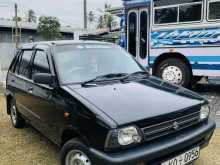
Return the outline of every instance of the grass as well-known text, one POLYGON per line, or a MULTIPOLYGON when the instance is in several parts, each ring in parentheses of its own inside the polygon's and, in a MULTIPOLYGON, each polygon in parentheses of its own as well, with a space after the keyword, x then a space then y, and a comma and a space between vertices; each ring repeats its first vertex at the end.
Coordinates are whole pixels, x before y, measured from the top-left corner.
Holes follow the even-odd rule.
MULTIPOLYGON (((10 120, 6 113, 5 108, 6 106, 3 97, 0 97, 0 156, 0 165, 58 165, 59 159, 59 150, 49 141, 34 129, 31 127, 27 127, 23 129, 16 129, 11 126, 10 120)), ((200 159, 196 163, 196 165, 220 165, 220 155, 219 157, 220 149, 220 129, 217 129, 213 137, 209 146, 201 152, 200 159)))

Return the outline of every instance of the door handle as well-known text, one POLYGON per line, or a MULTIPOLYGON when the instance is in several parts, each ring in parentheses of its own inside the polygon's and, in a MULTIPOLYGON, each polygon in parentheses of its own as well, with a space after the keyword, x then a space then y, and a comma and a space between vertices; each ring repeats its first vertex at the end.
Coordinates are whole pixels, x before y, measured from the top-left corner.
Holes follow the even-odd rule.
POLYGON ((33 93, 33 87, 29 87, 28 90, 29 93, 33 93))
POLYGON ((16 81, 13 79, 10 81, 14 83, 16 81))

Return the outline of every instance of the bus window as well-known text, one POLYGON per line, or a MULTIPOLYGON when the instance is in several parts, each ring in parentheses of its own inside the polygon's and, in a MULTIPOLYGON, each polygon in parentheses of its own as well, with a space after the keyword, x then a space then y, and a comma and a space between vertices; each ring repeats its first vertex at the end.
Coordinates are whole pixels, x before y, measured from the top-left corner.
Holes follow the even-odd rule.
POLYGON ((201 21, 202 13, 202 4, 191 4, 193 5, 189 4, 190 5, 186 4, 188 5, 180 5, 179 10, 179 22, 186 22, 201 21))
POLYGON ((135 57, 136 57, 136 45, 137 29, 137 14, 135 12, 131 12, 129 15, 128 20, 128 45, 129 50, 127 51, 130 53, 135 57))
POLYGON ((220 19, 220 1, 215 1, 217 0, 214 1, 210 0, 209 2, 208 19, 211 20, 215 20, 220 19))
POLYGON ((141 59, 145 59, 147 54, 147 46, 148 42, 147 44, 148 34, 148 16, 146 11, 142 11, 140 14, 140 37, 139 35, 140 43, 140 57, 141 59))
POLYGON ((163 24, 178 23, 193 22, 200 21, 202 20, 202 16, 203 10, 202 0, 174 0, 170 1, 154 0, 154 24, 163 24))
POLYGON ((155 9, 155 13, 154 20, 155 24, 162 24, 171 23, 175 23, 177 22, 178 14, 178 8, 176 7, 167 7, 165 8, 161 8, 155 9))

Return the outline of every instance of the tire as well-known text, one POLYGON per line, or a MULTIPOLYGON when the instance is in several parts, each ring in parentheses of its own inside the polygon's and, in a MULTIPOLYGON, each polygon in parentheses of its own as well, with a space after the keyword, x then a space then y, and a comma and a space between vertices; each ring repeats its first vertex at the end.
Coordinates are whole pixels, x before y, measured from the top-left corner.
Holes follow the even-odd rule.
POLYGON ((194 76, 192 79, 192 84, 194 85, 198 83, 203 77, 204 76, 194 76))
POLYGON ((192 75, 191 69, 188 66, 183 60, 176 58, 169 58, 165 60, 161 62, 160 62, 156 68, 155 75, 164 80, 174 84, 180 85, 184 87, 191 87, 192 75))
POLYGON ((16 102, 15 100, 11 100, 10 103, 10 114, 12 125, 16 128, 23 128, 25 124, 25 121, 24 120, 19 113, 16 106, 16 102))
POLYGON ((94 165, 91 160, 92 157, 87 146, 83 144, 80 140, 76 139, 72 139, 66 142, 61 150, 61 154, 60 159, 61 165, 77 165, 77 163, 74 164, 74 160, 75 162, 79 161, 83 161, 85 165, 94 165), (69 161, 71 157, 72 163, 68 163, 68 159, 69 161))

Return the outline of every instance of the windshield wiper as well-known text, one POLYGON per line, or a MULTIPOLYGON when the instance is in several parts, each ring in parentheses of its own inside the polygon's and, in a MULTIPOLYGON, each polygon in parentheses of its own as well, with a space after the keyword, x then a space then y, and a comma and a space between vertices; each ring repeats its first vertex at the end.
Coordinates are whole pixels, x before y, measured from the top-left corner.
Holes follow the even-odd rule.
POLYGON ((142 76, 147 76, 150 74, 148 72, 142 71, 136 71, 138 72, 134 72, 130 74, 129 74, 122 79, 124 79, 133 77, 142 76))
POLYGON ((92 84, 92 83, 104 81, 109 80, 123 79, 124 78, 129 75, 125 73, 109 73, 111 74, 101 75, 96 77, 96 78, 86 81, 80 84, 83 85, 81 86, 92 84))
POLYGON ((130 76, 143 75, 148 75, 150 74, 145 71, 138 71, 130 74, 128 75, 130 76))

